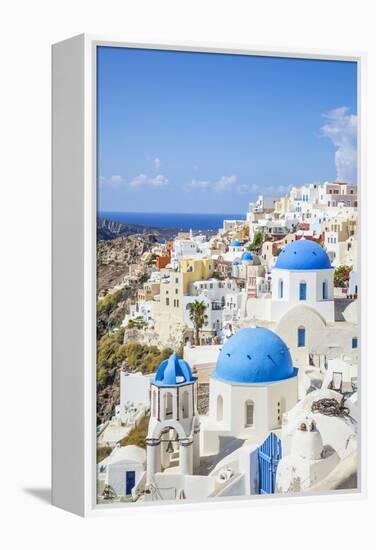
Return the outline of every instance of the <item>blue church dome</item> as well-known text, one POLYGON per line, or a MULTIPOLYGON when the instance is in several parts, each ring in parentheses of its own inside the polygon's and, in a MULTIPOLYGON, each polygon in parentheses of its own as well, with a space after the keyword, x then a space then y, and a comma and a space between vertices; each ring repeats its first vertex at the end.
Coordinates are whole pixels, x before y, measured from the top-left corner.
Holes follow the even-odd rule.
POLYGON ((252 256, 251 252, 247 251, 243 253, 241 258, 243 262, 244 261, 252 261, 253 259, 253 254, 252 256))
POLYGON ((330 260, 325 250, 318 244, 311 240, 301 239, 293 242, 282 249, 275 264, 275 268, 291 270, 314 270, 327 269, 331 268, 330 260))
POLYGON ((240 247, 241 245, 239 241, 238 240, 234 240, 231 242, 231 246, 234 247, 240 247))
POLYGON ((259 327, 240 329, 226 342, 221 351, 212 377, 227 382, 238 384, 249 384, 274 382, 288 379, 296 375, 296 371, 293 367, 290 353, 284 341, 275 333, 265 328, 259 327))
POLYGON ((162 362, 158 368, 154 379, 153 384, 160 386, 178 386, 193 382, 198 379, 193 376, 191 369, 188 363, 179 357, 177 354, 173 353, 170 357, 162 362))

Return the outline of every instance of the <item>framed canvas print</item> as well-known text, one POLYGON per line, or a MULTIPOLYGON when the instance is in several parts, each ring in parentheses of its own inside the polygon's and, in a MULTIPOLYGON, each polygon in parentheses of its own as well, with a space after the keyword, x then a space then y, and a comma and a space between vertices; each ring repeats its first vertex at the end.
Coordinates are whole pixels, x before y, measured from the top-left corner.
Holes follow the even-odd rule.
POLYGON ((364 281, 360 250, 364 221, 360 216, 364 189, 360 143, 362 56, 319 52, 276 52, 208 45, 160 45, 130 44, 81 35, 53 45, 53 503, 82 515, 127 507, 223 503, 230 500, 257 503, 260 499, 326 496, 328 500, 364 491, 364 463, 361 444, 364 376, 363 346, 364 336, 360 305, 364 281))

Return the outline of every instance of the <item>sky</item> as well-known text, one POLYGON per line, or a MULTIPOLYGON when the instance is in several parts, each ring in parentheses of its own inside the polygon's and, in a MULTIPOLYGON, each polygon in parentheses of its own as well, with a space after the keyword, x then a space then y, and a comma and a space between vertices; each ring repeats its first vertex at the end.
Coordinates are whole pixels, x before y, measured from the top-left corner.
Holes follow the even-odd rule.
POLYGON ((357 63, 301 59, 100 47, 97 60, 98 207, 100 211, 137 212, 170 212, 245 213, 248 203, 260 194, 279 196, 286 194, 290 186, 338 180, 356 183, 357 63))

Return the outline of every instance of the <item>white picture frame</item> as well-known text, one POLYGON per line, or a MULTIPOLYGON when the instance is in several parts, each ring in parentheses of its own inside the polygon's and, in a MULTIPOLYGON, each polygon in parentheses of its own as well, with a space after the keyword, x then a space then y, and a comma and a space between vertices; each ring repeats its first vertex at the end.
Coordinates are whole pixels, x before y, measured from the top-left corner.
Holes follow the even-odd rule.
MULTIPOLYGON (((362 115, 366 54, 320 51, 273 50, 253 48, 248 45, 241 48, 225 44, 139 44, 83 34, 53 45, 52 52, 52 213, 53 218, 52 285, 53 308, 52 351, 52 501, 54 505, 82 516, 136 511, 127 504, 103 507, 96 504, 96 298, 96 47, 103 46, 225 53, 244 55, 275 56, 354 61, 358 64, 358 114, 360 122, 358 132, 358 184, 361 206, 365 201, 364 160, 364 121, 362 115)), ((363 290, 360 300, 361 320, 360 327, 362 344, 361 359, 361 389, 366 383, 365 351, 366 347, 365 320, 366 271, 364 245, 361 239, 361 285, 363 290)), ((359 465, 359 485, 357 490, 338 491, 330 494, 330 499, 363 497, 365 493, 365 443, 362 438, 359 465)), ((184 502, 183 506, 202 507, 229 505, 264 505, 271 501, 262 497, 254 498, 235 498, 224 501, 184 502)), ((310 496, 279 496, 274 498, 315 500, 329 498, 325 492, 310 496)), ((365 392, 361 391, 361 423, 365 417, 365 392)), ((365 232, 365 210, 361 209, 361 235, 365 232)), ((182 504, 162 503, 168 507, 176 507, 182 504)), ((143 506, 137 506, 138 513, 143 506)))

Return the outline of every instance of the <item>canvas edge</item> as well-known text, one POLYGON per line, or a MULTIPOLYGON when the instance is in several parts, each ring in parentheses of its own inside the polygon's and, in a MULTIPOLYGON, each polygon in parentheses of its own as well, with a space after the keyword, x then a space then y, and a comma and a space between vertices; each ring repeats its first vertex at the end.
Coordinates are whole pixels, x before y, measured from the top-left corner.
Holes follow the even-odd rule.
POLYGON ((85 378, 82 366, 85 352, 83 335, 84 325, 84 215, 84 189, 82 183, 84 179, 84 110, 85 101, 84 66, 84 37, 82 35, 52 46, 52 53, 52 253, 52 471, 52 504, 77 514, 84 515, 85 511, 84 499, 85 489, 83 464, 85 449, 85 433, 84 424, 85 408, 83 398, 85 378))

